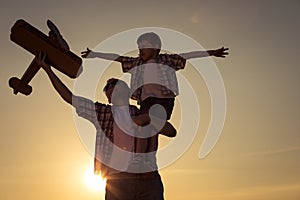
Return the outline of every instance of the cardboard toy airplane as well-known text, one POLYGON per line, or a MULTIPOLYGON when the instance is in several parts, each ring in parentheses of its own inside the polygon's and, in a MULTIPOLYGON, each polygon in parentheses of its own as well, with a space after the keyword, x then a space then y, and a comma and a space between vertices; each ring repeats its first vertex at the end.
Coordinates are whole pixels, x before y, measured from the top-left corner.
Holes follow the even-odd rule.
MULTIPOLYGON (((54 40, 53 38, 46 35, 22 19, 20 19, 15 23, 11 29, 10 39, 14 42, 28 51, 34 55, 37 55, 40 51, 46 54, 45 62, 71 78, 76 78, 81 72, 82 59, 70 51, 68 45, 64 40, 60 43, 54 40)), ((29 95, 32 91, 32 88, 29 83, 41 67, 35 62, 35 58, 33 60, 23 75, 21 79, 14 77, 10 78, 9 82, 9 86, 13 89, 15 95, 19 92, 25 95, 29 95)), ((47 23, 50 28, 54 29, 58 32, 57 27, 48 19, 47 23)), ((50 30, 49 35, 54 31, 50 30)))

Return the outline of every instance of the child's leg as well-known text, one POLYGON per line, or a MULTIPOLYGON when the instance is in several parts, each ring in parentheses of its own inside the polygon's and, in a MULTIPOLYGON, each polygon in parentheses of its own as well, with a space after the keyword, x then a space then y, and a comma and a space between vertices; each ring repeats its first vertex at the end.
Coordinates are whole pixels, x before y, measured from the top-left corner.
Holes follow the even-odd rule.
MULTIPOLYGON (((175 137, 176 135, 176 130, 172 125, 172 124, 161 119, 157 117, 153 116, 152 117, 151 125, 153 126, 155 132, 166 136, 169 137, 175 137), (162 126, 164 122, 164 126, 162 128, 162 126)), ((142 127, 147 125, 149 124, 151 119, 150 118, 148 114, 141 114, 133 118, 134 122, 138 125, 142 127)), ((140 133, 145 136, 146 136, 146 133, 140 133)))
POLYGON ((150 118, 148 114, 149 113, 143 113, 145 114, 141 114, 139 115, 134 117, 133 120, 136 124, 142 127, 143 126, 145 126, 149 124, 151 119, 150 118))
POLYGON ((138 153, 145 153, 147 152, 148 138, 136 138, 136 144, 135 148, 136 148, 135 152, 138 153))
POLYGON ((174 98, 159 98, 149 97, 141 103, 140 112, 142 113, 133 120, 140 126, 145 126, 149 124, 150 120, 152 125, 149 129, 144 131, 144 133, 139 133, 145 138, 138 138, 137 141, 136 152, 140 153, 156 151, 158 146, 158 137, 157 139, 159 133, 169 137, 176 137, 176 129, 168 122, 166 120, 170 119, 171 115, 174 105, 174 98), (149 115, 149 111, 153 105, 158 104, 164 108, 164 113, 161 112, 161 108, 151 110, 151 119, 149 115), (150 132, 154 136, 147 137, 150 132))
MULTIPOLYGON (((156 130, 156 134, 157 133, 164 135, 168 137, 175 137, 176 135, 176 130, 172 125, 171 123, 167 122, 171 117, 172 112, 174 107, 174 103, 175 99, 173 98, 155 98, 151 97, 153 98, 148 98, 143 102, 141 104, 141 112, 143 113, 151 114, 151 119, 151 123, 156 130), (156 104, 161 106, 160 108, 158 107, 154 107, 151 111, 151 113, 149 113, 149 111, 153 105, 157 105, 156 104), (160 110, 163 109, 165 110, 160 110)), ((150 116, 149 119, 150 121, 150 116)))
POLYGON ((177 133, 176 129, 174 128, 172 124, 167 121, 167 122, 159 120, 160 119, 155 119, 151 121, 151 125, 153 126, 156 133, 159 134, 169 137, 175 137, 177 133), (162 123, 164 123, 163 127, 161 129, 162 123))
POLYGON ((141 127, 148 125, 150 121, 148 114, 141 114, 133 118, 133 121, 140 127, 137 132, 136 138, 135 151, 137 153, 146 153, 147 145, 147 134, 143 128, 141 127), (143 129, 143 133, 142 131, 143 129))
POLYGON ((154 128, 153 127, 153 132, 154 130, 156 134, 148 139, 147 148, 147 152, 152 152, 157 151, 158 147, 158 134, 162 134, 169 137, 175 137, 176 135, 176 129, 168 122, 166 122, 163 128, 158 132, 155 127, 154 123, 152 123, 154 128))
POLYGON ((148 139, 148 146, 147 150, 148 154, 150 152, 157 151, 158 147, 158 134, 157 134, 149 138, 148 139))

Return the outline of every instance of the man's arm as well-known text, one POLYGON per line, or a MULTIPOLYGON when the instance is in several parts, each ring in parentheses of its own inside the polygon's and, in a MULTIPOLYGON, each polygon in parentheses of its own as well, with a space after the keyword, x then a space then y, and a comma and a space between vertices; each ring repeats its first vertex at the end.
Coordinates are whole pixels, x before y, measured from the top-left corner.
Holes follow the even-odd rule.
POLYGON ((116 61, 120 61, 119 60, 120 55, 112 53, 108 53, 96 52, 93 51, 88 48, 87 49, 86 51, 81 52, 81 56, 84 58, 100 58, 108 60, 116 61))
POLYGON ((186 53, 182 53, 179 55, 186 59, 189 59, 198 58, 212 56, 225 58, 226 55, 228 55, 228 52, 225 52, 229 50, 230 49, 226 48, 223 47, 215 50, 201 51, 195 51, 186 53))
POLYGON ((53 86, 59 94, 65 101, 71 105, 72 105, 72 98, 73 94, 72 93, 62 82, 54 73, 49 65, 44 62, 46 55, 42 55, 42 53, 39 53, 36 57, 35 59, 38 64, 44 69, 50 79, 53 86))

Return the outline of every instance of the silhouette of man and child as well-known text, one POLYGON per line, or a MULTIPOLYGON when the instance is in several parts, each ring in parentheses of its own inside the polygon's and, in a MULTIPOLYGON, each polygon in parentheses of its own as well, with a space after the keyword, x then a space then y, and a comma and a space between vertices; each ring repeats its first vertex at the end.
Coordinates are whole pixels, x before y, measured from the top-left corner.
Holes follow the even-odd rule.
POLYGON ((177 54, 160 53, 161 47, 161 41, 159 36, 153 32, 149 32, 143 34, 138 37, 137 42, 139 53, 138 57, 131 57, 119 55, 112 53, 94 52, 88 48, 81 53, 83 58, 98 58, 120 62, 123 72, 131 73, 130 89, 124 81, 114 78, 108 80, 103 90, 108 100, 108 104, 96 102, 86 98, 74 95, 55 74, 49 65, 44 62, 46 55, 41 52, 35 58, 37 63, 42 67, 49 77, 54 88, 62 98, 76 109, 77 114, 93 123, 97 130, 96 139, 94 169, 95 173, 100 173, 107 178, 105 200, 131 200, 135 199, 144 200, 160 200, 164 199, 164 188, 157 167, 155 153, 158 147, 158 139, 159 133, 168 137, 175 137, 177 133, 175 128, 168 121, 171 117, 174 105, 175 98, 178 94, 178 85, 175 72, 185 67, 186 60, 196 58, 212 56, 224 58, 228 54, 227 49, 223 47, 215 50, 199 51, 177 54), (139 108, 129 104, 130 98, 137 101, 139 108))

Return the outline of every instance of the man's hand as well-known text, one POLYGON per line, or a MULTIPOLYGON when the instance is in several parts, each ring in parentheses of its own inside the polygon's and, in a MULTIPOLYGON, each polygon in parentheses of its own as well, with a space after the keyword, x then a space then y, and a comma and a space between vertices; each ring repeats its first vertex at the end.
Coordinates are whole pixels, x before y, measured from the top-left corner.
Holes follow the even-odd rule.
POLYGON ((41 52, 40 51, 37 55, 36 53, 35 61, 37 64, 43 68, 50 79, 52 84, 55 89, 64 100, 68 103, 72 105, 72 98, 73 94, 72 93, 64 84, 54 73, 51 69, 50 65, 45 62, 46 54, 41 52))
POLYGON ((36 55, 35 60, 35 62, 40 66, 47 72, 47 71, 51 70, 50 64, 49 66, 47 63, 45 63, 46 54, 42 52, 40 52, 36 55))
POLYGON ((81 53, 81 57, 84 58, 91 58, 92 50, 91 51, 88 47, 87 50, 82 52, 81 53))
POLYGON ((212 56, 226 58, 224 57, 230 53, 227 52, 225 52, 229 50, 229 48, 225 48, 224 47, 214 50, 210 50, 210 52, 207 52, 212 56))

